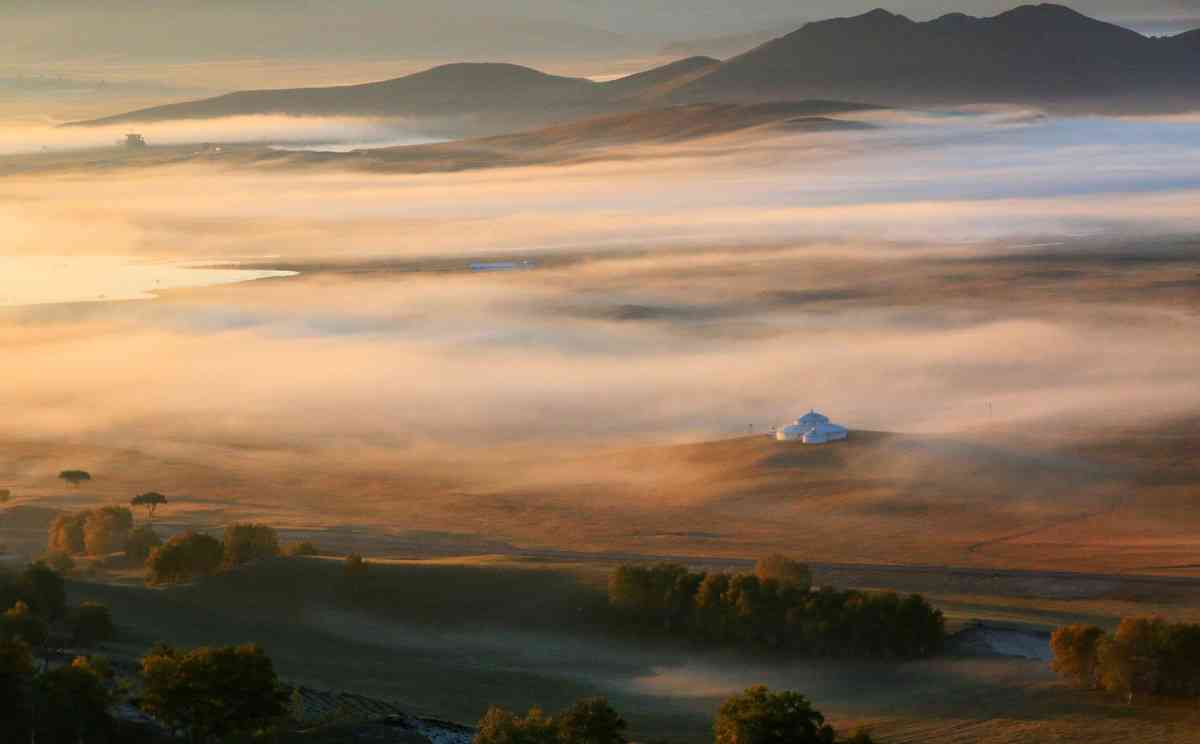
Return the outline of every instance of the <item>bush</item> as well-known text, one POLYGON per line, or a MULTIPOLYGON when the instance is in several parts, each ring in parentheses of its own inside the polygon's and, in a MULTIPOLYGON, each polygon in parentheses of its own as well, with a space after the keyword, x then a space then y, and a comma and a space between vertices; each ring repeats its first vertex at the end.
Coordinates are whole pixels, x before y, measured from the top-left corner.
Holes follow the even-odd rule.
POLYGON ((235 524, 225 528, 224 539, 224 566, 228 568, 245 564, 254 561, 278 557, 280 553, 278 538, 275 529, 261 524, 235 524))
POLYGON ((126 557, 132 562, 143 563, 147 560, 154 549, 162 545, 162 540, 154 530, 147 526, 142 526, 131 531, 126 540, 124 549, 126 557))
POLYGON ((69 614, 69 618, 73 641, 76 645, 87 647, 97 643, 112 640, 115 636, 115 630, 110 611, 108 607, 102 604, 90 602, 85 602, 69 614))
POLYGON ((221 564, 223 554, 222 543, 211 536, 200 533, 188 532, 173 538, 152 552, 147 562, 148 575, 147 579, 150 584, 159 584, 183 582, 215 573, 221 564))

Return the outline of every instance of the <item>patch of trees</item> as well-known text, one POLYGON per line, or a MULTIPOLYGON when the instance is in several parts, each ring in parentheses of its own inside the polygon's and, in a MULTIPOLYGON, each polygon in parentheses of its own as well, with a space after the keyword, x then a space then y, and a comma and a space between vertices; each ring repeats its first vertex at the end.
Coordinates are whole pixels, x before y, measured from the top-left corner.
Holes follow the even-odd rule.
POLYGON ((193 744, 200 744, 240 733, 252 733, 269 728, 287 713, 288 694, 279 684, 271 659, 258 645, 216 648, 200 648, 184 651, 160 644, 142 658, 141 671, 143 689, 139 705, 143 711, 161 721, 174 731, 185 734, 193 744))
POLYGON ((85 744, 115 742, 114 725, 110 710, 117 698, 111 670, 103 661, 84 657, 77 658, 69 665, 38 672, 29 645, 19 641, 0 641, 0 721, 3 725, 4 741, 34 741, 44 744, 85 744))
MULTIPOLYGON (((175 733, 185 735, 192 744, 200 744, 242 734, 254 735, 274 729, 286 714, 287 693, 281 688, 270 659, 257 645, 182 651, 159 644, 141 659, 140 697, 131 701, 175 733)), ((67 665, 39 672, 29 645, 21 641, 0 641, 0 741, 36 741, 42 744, 106 744, 130 741, 130 732, 120 732, 111 714, 127 687, 119 684, 103 659, 80 657, 67 665)))
POLYGON ((155 584, 179 583, 214 574, 221 565, 224 553, 222 542, 208 535, 189 531, 174 537, 152 551, 146 563, 148 583, 155 584))
POLYGON ((36 563, 26 567, 20 574, 0 576, 0 607, 6 608, 0 612, 0 640, 12 642, 19 641, 38 648, 46 644, 53 629, 63 637, 69 637, 72 644, 78 646, 89 646, 112 639, 116 633, 109 608, 102 604, 86 602, 75 608, 67 608, 65 584, 61 576, 42 563, 36 563))
MULTIPOLYGON (((773 692, 764 686, 755 686, 726 700, 719 708, 714 723, 715 744, 875 744, 869 733, 861 729, 849 738, 839 738, 835 730, 804 696, 793 691, 773 692)), ((626 720, 603 698, 588 698, 551 717, 536 707, 523 716, 495 706, 491 707, 479 721, 473 744, 626 744, 626 720)))
POLYGON ((641 630, 681 637, 704 643, 753 646, 784 650, 803 655, 878 658, 920 658, 940 653, 944 642, 944 618, 920 595, 901 596, 888 592, 840 591, 828 588, 811 591, 811 576, 803 565, 775 557, 759 563, 754 574, 698 573, 676 564, 626 565, 615 570, 609 580, 609 605, 621 622, 641 630))
POLYGON ((133 516, 129 509, 124 507, 108 506, 81 512, 59 514, 50 525, 48 537, 48 549, 51 554, 72 555, 105 555, 125 549, 127 541, 133 529, 133 516))
POLYGON ((282 555, 276 531, 269 526, 258 524, 234 524, 225 529, 222 541, 203 533, 189 532, 174 537, 157 547, 150 545, 157 536, 151 532, 139 538, 140 542, 135 546, 131 543, 130 555, 135 547, 139 553, 146 552, 147 581, 152 584, 164 584, 184 582, 215 574, 220 568, 229 569, 255 561, 277 557, 282 555))
POLYGON ((597 697, 580 700, 569 708, 556 715, 548 715, 535 706, 525 715, 518 715, 497 706, 491 706, 477 724, 477 731, 473 744, 626 744, 626 722, 608 703, 606 699, 597 697))
POLYGON ((1112 635, 1095 626, 1078 624, 1061 627, 1051 637, 1051 646, 1054 656, 1051 667, 1062 676, 1090 689, 1103 689, 1132 701, 1135 696, 1155 696, 1189 698, 1200 697, 1200 624, 1172 623, 1159 618, 1136 617, 1123 619, 1112 635))
POLYGON ((235 524, 225 528, 223 544, 223 564, 227 569, 260 560, 278 557, 281 553, 278 538, 275 529, 261 524, 235 524))

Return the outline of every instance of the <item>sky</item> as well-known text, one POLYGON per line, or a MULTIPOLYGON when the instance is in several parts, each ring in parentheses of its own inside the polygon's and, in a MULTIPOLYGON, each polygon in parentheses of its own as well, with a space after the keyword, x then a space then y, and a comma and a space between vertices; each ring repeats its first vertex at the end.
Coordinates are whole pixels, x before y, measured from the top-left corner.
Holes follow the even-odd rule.
MULTIPOLYGON (((8 40, 0 56, 0 64, 90 57, 110 62, 116 59, 192 59, 281 55, 337 57, 386 56, 499 56, 627 52, 699 37, 770 30, 785 34, 806 21, 864 12, 878 6, 922 20, 954 11, 990 16, 1015 4, 990 0, 808 0, 746 0, 735 4, 717 0, 611 0, 607 2, 516 0, 500 4, 478 0, 445 0, 434 9, 426 2, 367 0, 247 0, 164 0, 109 0, 102 4, 72 0, 8 0, 0 14, 8 40)), ((1200 4, 1194 0, 1079 0, 1072 5, 1081 12, 1113 20, 1127 21, 1152 31, 1193 27, 1192 20, 1200 17, 1200 4)))

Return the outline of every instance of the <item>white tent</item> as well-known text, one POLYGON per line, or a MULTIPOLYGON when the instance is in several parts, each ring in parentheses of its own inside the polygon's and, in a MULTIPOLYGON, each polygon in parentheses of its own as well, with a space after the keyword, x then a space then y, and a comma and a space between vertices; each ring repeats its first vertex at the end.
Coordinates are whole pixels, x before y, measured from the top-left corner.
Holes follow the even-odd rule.
POLYGON ((813 410, 796 420, 794 424, 785 427, 776 431, 775 437, 779 441, 798 441, 808 444, 823 444, 834 441, 847 439, 848 435, 848 430, 842 426, 832 423, 829 418, 813 410))

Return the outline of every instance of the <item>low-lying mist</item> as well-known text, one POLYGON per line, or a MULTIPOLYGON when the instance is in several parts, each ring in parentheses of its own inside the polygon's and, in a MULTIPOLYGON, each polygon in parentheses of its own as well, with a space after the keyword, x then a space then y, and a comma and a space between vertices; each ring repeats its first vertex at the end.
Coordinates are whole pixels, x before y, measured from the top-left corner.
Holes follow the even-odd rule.
MULTIPOLYGON (((852 427, 925 432, 1067 418, 1104 421, 1115 400, 1148 416, 1196 408, 1197 316, 1185 290, 1194 279, 1195 243, 1166 238, 1196 229, 1200 152, 1192 119, 1058 120, 1022 111, 990 110, 955 114, 881 114, 878 132, 729 138, 631 151, 621 158, 564 167, 514 168, 419 176, 263 167, 228 169, 196 166, 15 176, 0 180, 0 223, 6 254, 250 262, 261 268, 293 268, 303 276, 234 287, 169 293, 159 302, 11 309, 0 315, 0 345, 6 358, 5 435, 136 443, 152 430, 159 441, 249 442, 282 447, 460 448, 672 440, 762 431, 817 405, 852 427), (468 264, 485 258, 529 260, 520 271, 475 273, 468 264), (1117 266, 1088 263, 1113 251, 1147 259, 1117 266)), ((263 133, 305 139, 329 133, 272 119, 263 133)))

